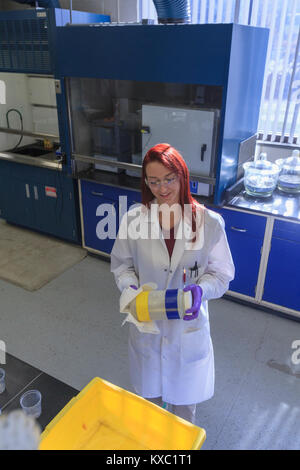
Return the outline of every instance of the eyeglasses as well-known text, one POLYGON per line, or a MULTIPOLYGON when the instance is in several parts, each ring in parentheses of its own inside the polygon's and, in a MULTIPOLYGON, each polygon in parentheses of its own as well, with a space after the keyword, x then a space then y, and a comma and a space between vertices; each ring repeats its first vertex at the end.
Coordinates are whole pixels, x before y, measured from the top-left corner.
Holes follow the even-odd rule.
POLYGON ((178 177, 176 174, 175 176, 174 176, 170 178, 166 178, 162 180, 152 181, 148 181, 146 177, 145 181, 146 183, 150 188, 156 189, 160 188, 162 184, 165 186, 170 186, 174 184, 177 181, 178 177))

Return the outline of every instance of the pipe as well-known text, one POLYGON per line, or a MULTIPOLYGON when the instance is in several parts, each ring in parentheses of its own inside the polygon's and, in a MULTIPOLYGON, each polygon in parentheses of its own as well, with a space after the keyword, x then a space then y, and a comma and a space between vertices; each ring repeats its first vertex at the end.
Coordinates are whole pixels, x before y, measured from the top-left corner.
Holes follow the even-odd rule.
POLYGON ((159 23, 167 24, 168 23, 191 23, 191 4, 190 0, 153 0, 157 13, 159 23))
POLYGON ((72 0, 70 0, 70 25, 72 25, 72 0))
POLYGON ((52 134, 41 133, 23 130, 7 128, 8 127, 0 127, 0 133, 4 133, 32 137, 39 139, 47 139, 51 141, 54 141, 59 142, 60 140, 59 136, 52 134))

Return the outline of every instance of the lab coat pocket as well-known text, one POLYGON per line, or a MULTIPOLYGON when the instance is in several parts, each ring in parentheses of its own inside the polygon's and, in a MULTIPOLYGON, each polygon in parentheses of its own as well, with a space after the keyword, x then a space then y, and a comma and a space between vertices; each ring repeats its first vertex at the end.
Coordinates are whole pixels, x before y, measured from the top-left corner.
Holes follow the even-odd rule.
POLYGON ((183 267, 186 269, 186 284, 193 284, 197 283, 197 281, 203 274, 205 270, 207 264, 207 260, 204 254, 200 252, 195 257, 195 253, 187 252, 182 262, 183 267))
POLYGON ((182 335, 181 346, 181 354, 184 362, 190 363, 206 359, 211 351, 211 340, 209 331, 204 327, 201 328, 189 329, 185 331, 182 335))

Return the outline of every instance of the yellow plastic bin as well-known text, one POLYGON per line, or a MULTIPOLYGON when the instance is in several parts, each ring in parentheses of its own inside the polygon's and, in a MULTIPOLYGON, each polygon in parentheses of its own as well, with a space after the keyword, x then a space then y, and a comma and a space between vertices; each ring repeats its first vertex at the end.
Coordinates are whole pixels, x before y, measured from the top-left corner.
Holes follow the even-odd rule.
POLYGON ((156 450, 193 450, 200 449, 206 437, 205 430, 194 425, 178 417, 142 398, 102 379, 96 377, 74 398, 70 401, 45 429, 41 437, 40 450, 143 450, 147 449, 156 450))

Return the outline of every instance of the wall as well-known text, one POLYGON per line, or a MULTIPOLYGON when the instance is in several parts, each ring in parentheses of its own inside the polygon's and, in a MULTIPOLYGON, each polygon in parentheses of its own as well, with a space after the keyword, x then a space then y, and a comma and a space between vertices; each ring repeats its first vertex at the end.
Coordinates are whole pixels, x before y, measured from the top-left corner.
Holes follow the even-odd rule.
POLYGON ((275 162, 276 159, 290 157, 294 149, 300 150, 300 146, 292 146, 276 144, 265 144, 260 141, 259 141, 256 146, 256 155, 258 155, 264 151, 267 155, 268 160, 275 162))
MULTIPOLYGON (((72 9, 74 10, 85 11, 93 13, 107 14, 110 15, 113 22, 119 21, 122 22, 135 22, 137 19, 137 0, 72 0, 72 9)), ((9 0, 0 0, 0 10, 12 10, 19 9, 23 10, 30 7, 30 6, 9 0)), ((60 0, 61 8, 68 9, 70 8, 70 0, 60 0)))
MULTIPOLYGON (((137 0, 72 0, 72 6, 73 10, 86 11, 93 13, 98 13, 110 15, 113 22, 129 22, 136 21, 137 17, 137 0)), ((62 8, 69 9, 70 7, 70 0, 60 0, 60 4, 62 8)))
MULTIPOLYGON (((33 131, 33 120, 32 109, 29 98, 28 79, 26 75, 18 74, 0 73, 0 80, 6 83, 6 103, 0 104, 0 127, 7 127, 6 116, 6 112, 10 109, 16 109, 21 113, 23 120, 23 128, 29 131, 33 131)), ((21 136, 3 133, 0 133, 0 151, 2 151, 14 147, 18 142, 21 136)), ((15 112, 11 112, 9 115, 9 123, 11 128, 20 129, 21 125, 19 115, 15 112)), ((32 142, 32 139, 24 136, 22 140, 22 145, 32 142)))
MULTIPOLYGON (((32 77, 24 74, 8 73, 4 73, 0 72, 0 82, 5 84, 5 96, 0 96, 0 127, 7 127, 6 114, 9 109, 16 109, 21 113, 23 121, 23 130, 50 134, 59 135, 56 105, 56 97, 54 84, 54 80, 44 77, 32 77)), ((0 133, 0 152, 13 147, 18 143, 20 136, 3 133, 0 133)), ((13 111, 8 114, 10 127, 14 129, 21 129, 21 124, 19 114, 13 111)), ((23 137, 21 145, 34 142, 34 138, 23 137)))

